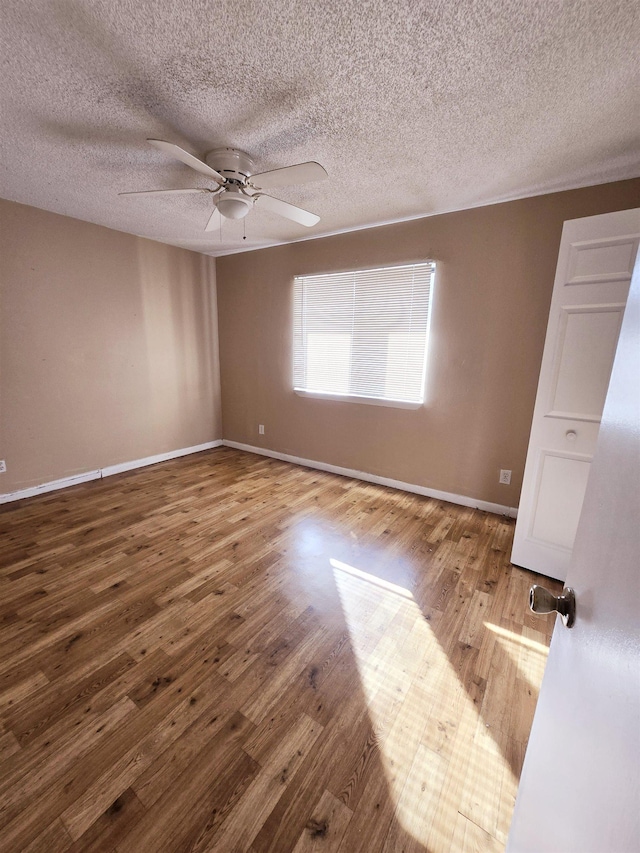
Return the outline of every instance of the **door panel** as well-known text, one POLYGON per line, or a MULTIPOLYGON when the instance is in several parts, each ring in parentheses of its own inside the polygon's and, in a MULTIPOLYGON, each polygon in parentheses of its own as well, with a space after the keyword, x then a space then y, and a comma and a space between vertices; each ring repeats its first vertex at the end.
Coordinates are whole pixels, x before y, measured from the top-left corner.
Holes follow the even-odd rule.
POLYGON ((640 208, 565 222, 562 237, 525 470, 511 559, 513 563, 561 580, 565 578, 594 450, 618 339, 621 321, 640 236, 640 208))
POLYGON ((538 492, 535 502, 536 509, 531 530, 531 538, 566 549, 571 549, 579 519, 579 512, 587 483, 591 458, 574 455, 564 455, 541 452, 540 458, 540 470, 538 492))
POLYGON ((624 304, 564 307, 560 308, 559 339, 556 354, 556 363, 553 367, 555 377, 551 387, 552 400, 547 416, 579 419, 599 422, 605 399, 617 344, 624 304))
MULTIPOLYGON (((569 268, 566 285, 572 285, 616 281, 628 281, 631 277, 638 246, 637 237, 623 237, 623 238, 603 240, 594 240, 572 243, 569 259, 569 268)), ((600 217, 589 217, 595 219, 600 217)))

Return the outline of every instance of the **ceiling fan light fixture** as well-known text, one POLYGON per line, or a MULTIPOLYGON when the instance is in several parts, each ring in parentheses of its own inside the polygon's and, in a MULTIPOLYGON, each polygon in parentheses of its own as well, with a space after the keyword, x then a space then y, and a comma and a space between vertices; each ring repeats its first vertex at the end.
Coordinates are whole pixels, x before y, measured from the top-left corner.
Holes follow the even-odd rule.
POLYGON ((219 196, 217 202, 217 207, 221 215, 229 219, 238 220, 244 218, 251 209, 253 202, 252 198, 234 189, 228 189, 219 196))

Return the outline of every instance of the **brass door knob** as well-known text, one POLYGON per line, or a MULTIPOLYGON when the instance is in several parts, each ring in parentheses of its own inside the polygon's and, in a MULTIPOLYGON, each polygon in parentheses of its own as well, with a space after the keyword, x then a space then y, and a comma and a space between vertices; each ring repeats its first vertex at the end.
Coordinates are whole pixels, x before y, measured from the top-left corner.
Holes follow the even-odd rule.
POLYGON ((545 614, 553 612, 557 612, 561 615, 564 625, 569 628, 573 626, 575 621, 576 607, 575 594, 573 589, 565 587, 560 595, 556 596, 552 593, 543 587, 538 585, 534 585, 530 588, 529 597, 529 604, 531 611, 537 614, 545 614))

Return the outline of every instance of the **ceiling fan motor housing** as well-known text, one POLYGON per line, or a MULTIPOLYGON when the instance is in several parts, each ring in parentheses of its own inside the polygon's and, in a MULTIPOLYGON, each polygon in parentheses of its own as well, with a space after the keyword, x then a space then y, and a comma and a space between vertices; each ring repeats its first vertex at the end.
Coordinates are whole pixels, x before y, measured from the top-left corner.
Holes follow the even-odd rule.
POLYGON ((244 218, 253 206, 253 201, 251 196, 245 194, 242 190, 248 179, 255 171, 254 161, 245 153, 235 148, 220 148, 207 153, 205 160, 209 166, 226 178, 227 182, 223 191, 218 197, 217 207, 221 215, 226 218, 236 220, 244 218))
POLYGON ((243 186, 249 177, 255 173, 255 164, 251 157, 245 153, 237 149, 231 148, 219 148, 208 153, 205 158, 206 163, 213 169, 221 174, 230 181, 236 181, 243 186))

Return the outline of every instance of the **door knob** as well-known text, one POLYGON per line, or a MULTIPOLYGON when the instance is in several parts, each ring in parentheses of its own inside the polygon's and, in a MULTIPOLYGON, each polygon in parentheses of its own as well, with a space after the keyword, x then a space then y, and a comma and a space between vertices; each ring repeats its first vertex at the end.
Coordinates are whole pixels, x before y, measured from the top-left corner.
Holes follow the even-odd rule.
POLYGON ((530 590, 529 595, 529 604, 531 611, 537 614, 545 614, 553 612, 557 612, 561 615, 563 622, 566 627, 570 628, 574 625, 576 610, 575 594, 573 589, 565 587, 560 595, 556 596, 542 586, 537 585, 533 585, 530 590))

